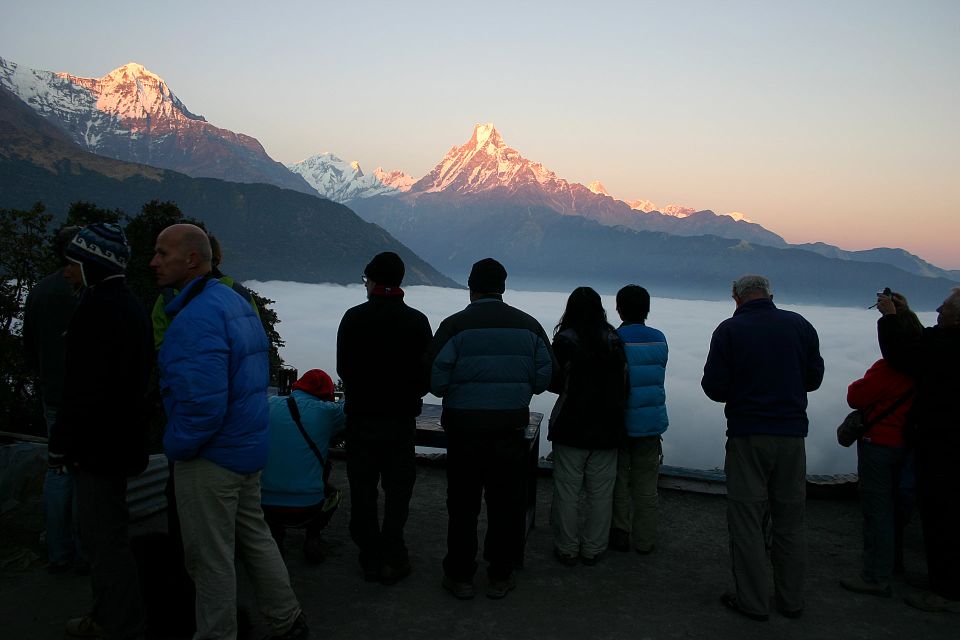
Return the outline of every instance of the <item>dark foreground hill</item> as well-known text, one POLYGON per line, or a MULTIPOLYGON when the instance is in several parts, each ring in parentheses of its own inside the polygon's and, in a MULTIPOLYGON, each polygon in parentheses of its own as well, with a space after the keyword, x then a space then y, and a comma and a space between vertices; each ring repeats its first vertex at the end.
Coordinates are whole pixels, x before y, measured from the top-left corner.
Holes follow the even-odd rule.
POLYGON ((241 184, 206 178, 191 178, 175 172, 109 159, 84 152, 10 93, 0 88, 0 208, 26 209, 41 200, 57 219, 62 219, 71 203, 82 199, 108 209, 118 208, 133 216, 146 202, 155 200, 175 202, 186 216, 201 220, 220 238, 225 250, 225 268, 236 278, 276 279, 309 282, 357 283, 364 266, 379 251, 396 251, 408 265, 405 283, 456 287, 456 283, 437 271, 379 226, 365 222, 345 206, 313 196, 264 184, 241 184))

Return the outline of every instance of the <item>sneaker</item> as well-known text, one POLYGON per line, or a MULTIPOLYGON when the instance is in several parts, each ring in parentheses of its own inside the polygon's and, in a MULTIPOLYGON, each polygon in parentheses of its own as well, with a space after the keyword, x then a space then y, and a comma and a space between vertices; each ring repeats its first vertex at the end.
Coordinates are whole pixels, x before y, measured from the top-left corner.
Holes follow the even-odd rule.
POLYGON ((919 590, 928 591, 930 590, 930 584, 928 575, 924 574, 911 572, 903 574, 903 581, 908 585, 919 590))
POLYGON ((907 604, 919 610, 930 612, 937 612, 960 613, 960 600, 953 600, 945 598, 933 592, 923 592, 925 593, 911 594, 907 595, 904 599, 907 604))
POLYGON ((611 528, 609 538, 609 547, 620 552, 628 552, 630 549, 630 534, 626 530, 615 528, 611 528))
POLYGON ((639 546, 635 548, 636 553, 642 555, 647 555, 653 552, 656 546, 652 544, 648 546, 639 546))
POLYGON ((468 600, 475 598, 475 588, 472 581, 456 581, 444 574, 442 582, 442 586, 456 598, 462 600, 468 600))
POLYGON ((750 619, 756 621, 769 621, 769 615, 765 614, 752 613, 742 609, 739 604, 735 594, 727 592, 721 596, 721 602, 726 608, 750 619))
POLYGON ((791 610, 778 607, 777 609, 780 614, 786 618, 791 619, 798 619, 802 617, 804 610, 803 608, 791 610))
POLYGON ((390 586, 395 584, 404 578, 410 575, 412 570, 411 566, 409 562, 405 562, 397 567, 387 564, 383 564, 380 571, 379 582, 384 585, 390 586))
POLYGON ((594 566, 597 564, 599 556, 592 556, 580 555, 580 562, 585 566, 594 566))
POLYGON ((64 562, 62 563, 49 563, 46 568, 47 573, 54 575, 62 574, 68 572, 72 567, 71 562, 64 562))
POLYGON ((92 619, 91 615, 83 615, 85 616, 71 619, 66 623, 65 631, 66 635, 76 638, 105 638, 104 631, 102 627, 92 619))
POLYGON ((881 597, 892 597, 892 590, 889 583, 881 583, 867 580, 859 576, 853 579, 841 579, 839 582, 841 587, 849 591, 862 594, 873 595, 881 597))
POLYGON ((309 630, 306 619, 305 613, 301 611, 290 628, 285 632, 281 634, 272 634, 264 638, 264 640, 301 640, 309 637, 309 630))
POLYGON ((579 562, 579 558, 575 555, 570 555, 562 553, 557 547, 554 547, 553 552, 555 558, 562 564, 569 567, 576 566, 579 562))
POLYGON ((486 596, 491 599, 501 599, 505 597, 508 592, 516 588, 516 581, 515 574, 511 572, 504 580, 495 580, 491 579, 487 587, 486 596))

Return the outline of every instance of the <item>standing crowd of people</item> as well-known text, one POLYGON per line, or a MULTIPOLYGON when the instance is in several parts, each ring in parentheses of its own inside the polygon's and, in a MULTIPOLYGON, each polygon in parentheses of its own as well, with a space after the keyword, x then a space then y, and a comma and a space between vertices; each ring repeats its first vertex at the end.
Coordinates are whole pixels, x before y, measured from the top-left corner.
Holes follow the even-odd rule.
MULTIPOLYGON (((126 485, 147 466, 146 397, 155 364, 166 422, 162 445, 170 464, 170 538, 196 590, 194 638, 237 638, 236 562, 242 563, 274 639, 306 638, 310 632, 279 549, 287 527, 306 528, 306 560, 323 561, 320 533, 341 501, 341 490, 329 484, 330 440, 345 437, 350 511, 349 529, 364 579, 392 586, 413 571, 403 533, 414 488, 416 420, 428 391, 442 399, 442 423, 447 445, 447 543, 441 586, 459 600, 476 597, 479 511, 486 503, 486 597, 500 600, 517 586, 515 569, 523 558, 526 500, 523 492, 531 396, 550 390, 559 395, 548 422, 554 467, 551 519, 555 558, 564 565, 595 564, 607 548, 649 554, 657 543, 657 482, 668 421, 664 383, 669 351, 664 333, 647 325, 651 296, 642 286, 626 285, 615 296, 619 327, 610 323, 598 292, 583 286, 572 291, 551 338, 535 318, 503 301, 508 271, 492 257, 475 263, 468 277, 469 304, 432 330, 426 315, 404 303, 404 262, 393 252, 376 254, 363 271, 367 300, 345 312, 337 334, 337 369, 345 399, 337 402, 330 374, 314 368, 295 382, 289 396, 269 396, 268 342, 250 293, 219 271, 219 246, 199 227, 178 223, 160 232, 150 264, 163 291, 150 318, 123 281, 130 249, 118 225, 100 223, 65 230, 58 241, 65 268, 37 285, 27 302, 24 337, 40 375, 50 438, 45 504, 50 571, 89 566, 93 595, 92 611, 66 625, 70 637, 141 638, 146 619, 127 531, 126 485)), ((734 314, 714 330, 701 383, 707 397, 725 405, 727 510, 733 589, 720 598, 724 606, 753 620, 768 620, 771 607, 790 619, 804 612, 807 394, 819 388, 825 371, 817 331, 802 315, 776 307, 767 278, 750 274, 733 282, 734 314)), ((953 290, 940 308, 937 327, 923 328, 901 294, 880 295, 878 332, 883 358, 848 389, 850 406, 863 410, 865 429, 857 444, 864 524, 863 574, 841 580, 841 587, 860 593, 889 597, 903 522, 914 501, 922 517, 930 591, 906 598, 909 604, 928 611, 960 611, 960 557, 951 502, 958 480, 949 467, 960 438, 951 392, 959 388, 960 289, 953 290)))

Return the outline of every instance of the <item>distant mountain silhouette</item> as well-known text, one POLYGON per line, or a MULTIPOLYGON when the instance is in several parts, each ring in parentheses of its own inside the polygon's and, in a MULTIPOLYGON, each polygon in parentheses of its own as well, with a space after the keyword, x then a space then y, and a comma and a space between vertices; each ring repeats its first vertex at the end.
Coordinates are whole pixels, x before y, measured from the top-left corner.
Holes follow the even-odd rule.
POLYGON ((174 201, 187 216, 202 220, 224 245, 225 269, 236 278, 311 282, 358 283, 365 264, 379 251, 395 251, 404 259, 407 269, 405 284, 459 286, 437 271, 382 228, 364 221, 343 205, 309 195, 264 184, 244 184, 206 178, 192 178, 176 172, 114 160, 86 152, 73 143, 63 131, 41 118, 8 90, 0 87, 0 207, 27 209, 39 200, 61 220, 71 203, 82 199, 109 209, 118 208, 134 216, 148 200, 174 201))
POLYGON ((369 221, 381 225, 440 270, 454 277, 464 278, 474 260, 493 255, 502 261, 510 273, 510 287, 565 291, 579 285, 589 285, 610 292, 630 282, 648 287, 654 295, 687 298, 720 299, 728 297, 732 280, 745 273, 763 273, 772 280, 778 302, 851 306, 870 305, 878 289, 889 286, 907 295, 915 309, 934 309, 957 282, 941 277, 923 277, 886 264, 842 260, 799 249, 771 247, 709 235, 691 237, 606 226, 579 216, 563 216, 548 208, 462 199, 455 204, 438 194, 423 194, 412 203, 395 197, 381 196, 352 202, 355 211, 369 221))

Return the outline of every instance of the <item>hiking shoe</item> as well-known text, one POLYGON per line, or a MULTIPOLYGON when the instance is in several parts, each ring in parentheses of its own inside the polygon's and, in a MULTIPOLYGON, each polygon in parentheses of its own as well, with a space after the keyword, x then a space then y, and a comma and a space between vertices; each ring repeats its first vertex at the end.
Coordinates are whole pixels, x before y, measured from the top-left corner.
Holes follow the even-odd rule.
POLYGON ((486 590, 486 596, 491 599, 501 599, 505 597, 508 592, 516 588, 516 581, 515 574, 511 572, 505 579, 499 580, 495 580, 491 579, 486 590))
POLYGON ((92 619, 91 615, 85 615, 80 617, 71 619, 66 623, 65 632, 68 636, 76 638, 105 638, 104 631, 102 627, 92 619))
POLYGON ((869 581, 859 576, 853 579, 841 579, 839 582, 841 587, 849 591, 862 594, 873 595, 881 597, 892 597, 892 590, 889 583, 882 583, 869 581))
POLYGON ((456 598, 462 600, 468 600, 475 598, 475 588, 473 582, 459 581, 453 580, 445 574, 442 581, 442 586, 456 598))
POLYGON ((579 558, 575 555, 568 555, 563 553, 556 547, 554 547, 553 552, 556 559, 562 564, 569 567, 576 566, 579 562, 579 558))
POLYGON ((905 596, 904 601, 909 605, 920 610, 930 612, 937 612, 960 613, 960 600, 953 600, 945 598, 933 592, 923 592, 925 593, 912 594, 905 596))
POLYGON ((264 638, 264 640, 301 640, 309 637, 309 629, 306 620, 305 613, 301 611, 298 615, 293 624, 287 631, 281 634, 272 634, 264 638))
POLYGON ((721 596, 721 602, 726 608, 750 619, 756 621, 769 621, 769 614, 760 614, 748 612, 741 608, 735 594, 727 592, 721 596))
POLYGON ((396 567, 388 564, 382 564, 379 579, 380 583, 387 586, 393 585, 411 574, 412 568, 408 561, 396 567))
POLYGON ((911 572, 903 574, 903 581, 908 585, 914 588, 925 591, 930 590, 930 584, 928 575, 924 574, 911 572))
POLYGON ((609 538, 609 547, 620 552, 628 552, 630 549, 630 534, 626 530, 615 528, 611 528, 609 538))

